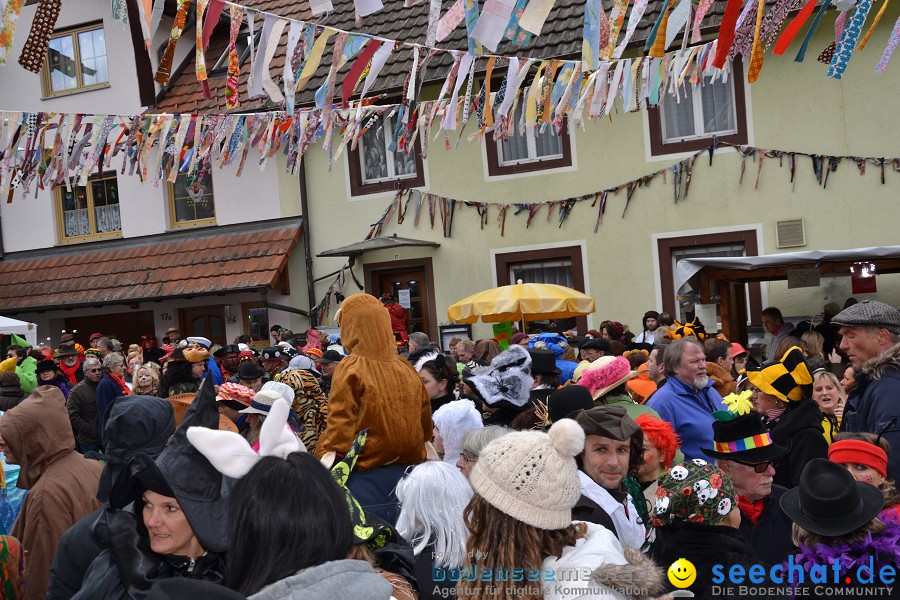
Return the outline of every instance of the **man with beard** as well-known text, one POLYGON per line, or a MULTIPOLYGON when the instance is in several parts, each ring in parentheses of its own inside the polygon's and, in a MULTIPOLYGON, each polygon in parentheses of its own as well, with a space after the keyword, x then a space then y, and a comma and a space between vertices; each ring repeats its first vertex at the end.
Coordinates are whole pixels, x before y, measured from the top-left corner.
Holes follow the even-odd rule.
POLYGON ((647 402, 647 406, 657 411, 661 418, 671 423, 681 439, 681 448, 686 460, 703 457, 700 447, 713 447, 712 430, 714 411, 725 410, 721 395, 714 389, 712 380, 707 376, 707 365, 703 348, 695 338, 682 338, 674 342, 666 348, 663 359, 668 377, 666 385, 657 391, 647 402))
POLYGON ((217 350, 213 355, 220 369, 224 381, 230 380, 237 372, 240 366, 239 359, 240 348, 237 345, 229 344, 217 350))
POLYGON ((72 342, 61 344, 57 352, 59 360, 59 369, 67 378, 70 383, 70 389, 84 379, 84 374, 82 366, 83 362, 79 355, 80 354, 72 342))
MULTIPOLYGON (((601 406, 576 412, 573 418, 585 431, 585 446, 583 452, 576 459, 579 466, 578 474, 581 486, 581 497, 573 509, 573 520, 581 520, 601 524, 611 531, 624 546, 639 550, 646 539, 646 530, 624 481, 626 476, 635 475, 643 460, 643 431, 628 415, 622 406, 601 406)), ((640 502, 645 501, 641 495, 640 502)))
POLYGON ((659 312, 653 310, 647 311, 643 317, 643 332, 633 339, 633 344, 647 344, 653 346, 655 339, 655 332, 659 325, 659 312))

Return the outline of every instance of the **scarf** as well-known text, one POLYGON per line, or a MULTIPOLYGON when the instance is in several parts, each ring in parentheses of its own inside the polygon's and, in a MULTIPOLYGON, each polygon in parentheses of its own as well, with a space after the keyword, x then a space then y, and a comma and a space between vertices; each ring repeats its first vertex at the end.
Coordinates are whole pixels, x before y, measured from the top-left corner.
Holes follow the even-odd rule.
POLYGON ((126 383, 124 378, 117 376, 111 373, 106 373, 120 388, 123 396, 132 394, 126 383))
POLYGON ((767 422, 776 421, 788 408, 777 408, 775 409, 769 409, 765 411, 767 422))
POLYGON ((59 366, 60 371, 66 376, 73 385, 75 385, 78 383, 77 379, 75 375, 77 371, 82 365, 82 361, 78 360, 72 367, 67 367, 64 362, 60 361, 59 366))
POLYGON ((765 497, 756 501, 751 501, 742 495, 738 495, 738 505, 741 512, 744 515, 750 520, 753 525, 757 525, 760 518, 765 507, 765 497))

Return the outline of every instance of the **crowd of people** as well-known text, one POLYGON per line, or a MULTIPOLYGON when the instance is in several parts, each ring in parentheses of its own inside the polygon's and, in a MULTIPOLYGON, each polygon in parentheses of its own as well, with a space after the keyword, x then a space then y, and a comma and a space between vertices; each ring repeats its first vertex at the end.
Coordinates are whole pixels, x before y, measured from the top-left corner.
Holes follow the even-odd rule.
MULTIPOLYGON (((336 316, 340 336, 272 327, 272 345, 258 350, 247 336, 221 346, 170 327, 159 346, 153 333, 130 347, 97 332, 84 348, 70 332, 54 350, 12 345, 0 365, 0 438, 4 470, 0 495, 0 587, 9 599, 182 598, 425 600, 440 598, 488 599, 661 598, 685 586, 699 599, 738 594, 714 583, 716 569, 784 573, 753 582, 747 595, 765 597, 829 593, 812 590, 816 568, 840 561, 840 580, 823 582, 833 586, 872 585, 872 576, 900 567, 900 402, 900 311, 876 300, 826 307, 822 323, 787 324, 776 307, 763 311, 763 323, 772 340, 765 357, 751 356, 746 342, 708 333, 698 319, 685 323, 649 310, 635 336, 620 322, 606 321, 583 336, 516 332, 506 341, 453 339, 444 351, 420 331, 398 338, 389 300, 358 293, 344 299, 336 316), (696 570, 687 587, 669 569, 687 559, 696 570)), ((900 597, 890 578, 881 597, 900 597)))

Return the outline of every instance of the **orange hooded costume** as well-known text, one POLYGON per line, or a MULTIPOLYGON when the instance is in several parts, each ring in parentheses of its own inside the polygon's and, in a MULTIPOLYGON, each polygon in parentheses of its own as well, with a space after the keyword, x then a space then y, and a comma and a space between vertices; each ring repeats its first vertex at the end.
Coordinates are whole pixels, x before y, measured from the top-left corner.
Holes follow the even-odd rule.
POLYGON ((368 428, 368 439, 355 467, 356 472, 393 464, 414 464, 426 460, 425 443, 430 440, 433 430, 429 397, 419 376, 409 362, 398 355, 388 312, 379 300, 369 294, 356 294, 343 301, 340 312, 341 342, 350 353, 338 365, 332 377, 332 387, 328 402, 328 411, 326 427, 315 448, 315 454, 320 457, 329 452, 345 453, 349 450, 358 432, 368 428))

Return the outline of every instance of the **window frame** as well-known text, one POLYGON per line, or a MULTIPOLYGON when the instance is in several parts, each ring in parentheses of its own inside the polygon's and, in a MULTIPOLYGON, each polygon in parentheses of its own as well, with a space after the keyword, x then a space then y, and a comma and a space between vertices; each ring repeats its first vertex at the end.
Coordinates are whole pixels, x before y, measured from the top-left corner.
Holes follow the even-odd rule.
MULTIPOLYGON (((117 185, 117 173, 113 171, 107 171, 90 176, 85 187, 88 201, 88 215, 89 225, 92 233, 86 235, 65 237, 65 211, 63 205, 63 194, 65 189, 64 185, 56 186, 53 191, 55 198, 54 202, 57 219, 57 238, 59 244, 68 244, 110 239, 117 239, 122 238, 122 229, 115 231, 96 233, 96 218, 91 183, 98 181, 115 180, 117 185)), ((121 196, 118 198, 120 227, 122 222, 121 201, 121 196)))
POLYGON ((242 326, 242 333, 245 335, 251 335, 249 326, 250 320, 250 311, 256 309, 266 309, 266 329, 265 334, 268 336, 263 340, 254 340, 249 346, 260 350, 268 346, 270 342, 269 330, 269 326, 270 321, 267 308, 261 301, 253 301, 251 302, 241 302, 242 326))
MULTIPOLYGON (((208 77, 219 77, 227 75, 229 60, 229 44, 226 44, 224 50, 212 65, 208 73, 208 77), (220 64, 223 66, 215 66, 220 64)), ((262 29, 257 29, 254 33, 253 38, 241 52, 238 57, 239 59, 239 66, 243 66, 246 62, 250 55, 251 46, 257 47, 262 33, 262 29)), ((249 38, 249 29, 243 27, 239 33, 237 39, 245 38, 249 38)))
MULTIPOLYGON (((709 148, 713 135, 702 136, 671 142, 665 142, 661 112, 658 106, 648 107, 647 114, 650 149, 650 156, 658 157, 681 153, 692 152, 709 148)), ((720 141, 737 145, 747 145, 749 140, 746 92, 744 82, 744 72, 742 62, 739 58, 732 62, 732 70, 728 80, 732 86, 734 101, 736 133, 718 136, 720 141)), ((675 101, 671 97, 665 101, 675 101)))
MULTIPOLYGON (((105 29, 104 22, 100 20, 56 31, 50 36, 49 41, 68 36, 73 38, 74 59, 76 67, 76 81, 83 84, 83 76, 81 70, 81 48, 77 38, 79 34, 89 31, 102 30, 104 34, 104 44, 106 48, 105 29)), ((49 57, 49 45, 48 50, 45 54, 41 74, 43 99, 53 98, 100 89, 110 88, 110 81, 87 85, 77 85, 73 88, 53 92, 51 81, 49 57)), ((109 75, 109 51, 107 47, 107 75, 109 75)))
MULTIPOLYGON (((559 138, 563 155, 544 158, 538 157, 507 164, 501 162, 502 144, 494 140, 492 135, 484 136, 488 171, 488 176, 493 177, 535 172, 569 167, 573 166, 571 137, 569 131, 569 122, 566 116, 559 138)), ((526 127, 526 134, 529 138, 528 145, 530 154, 535 145, 533 127, 526 127)))
MULTIPOLYGON (((210 183, 212 188, 213 209, 214 217, 198 219, 187 221, 177 221, 177 213, 175 203, 175 183, 168 182, 167 187, 167 200, 169 212, 169 223, 170 229, 185 229, 213 225, 217 225, 217 219, 215 215, 215 185, 212 179, 212 172, 208 170, 207 175, 210 179, 210 183)), ((185 173, 179 173, 176 177, 186 177, 185 173)))
MULTIPOLYGON (((425 187, 425 172, 419 136, 417 136, 414 145, 416 175, 412 177, 394 178, 365 184, 362 165, 363 149, 363 140, 361 136, 356 149, 349 149, 347 158, 351 196, 363 196, 372 194, 397 190, 401 186, 405 189, 425 187)), ((388 113, 381 115, 382 122, 388 117, 388 113)), ((385 144, 389 138, 385 135, 385 144)))

